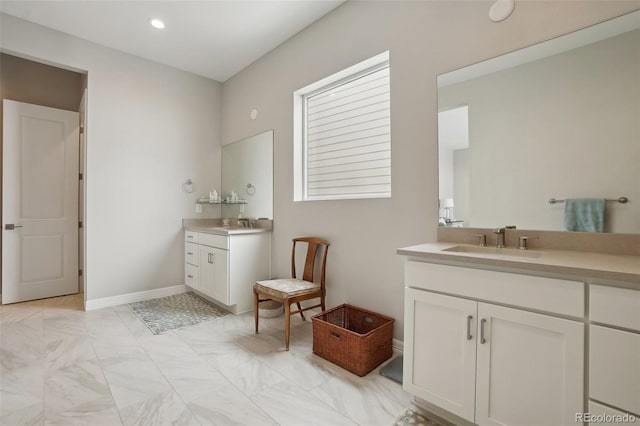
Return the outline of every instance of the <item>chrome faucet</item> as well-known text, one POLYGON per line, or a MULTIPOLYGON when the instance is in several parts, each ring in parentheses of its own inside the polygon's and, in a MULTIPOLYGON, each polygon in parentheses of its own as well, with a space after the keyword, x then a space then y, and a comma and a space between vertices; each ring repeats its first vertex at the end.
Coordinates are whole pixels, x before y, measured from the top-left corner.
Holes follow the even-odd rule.
POLYGON ((506 239, 506 230, 509 229, 516 229, 516 226, 506 226, 504 227, 495 229, 493 232, 497 235, 496 247, 499 248, 504 248, 506 247, 505 243, 506 239))
POLYGON ((497 240, 496 245, 497 248, 504 248, 505 246, 505 236, 506 230, 503 226, 503 228, 498 228, 493 231, 497 236, 497 240))

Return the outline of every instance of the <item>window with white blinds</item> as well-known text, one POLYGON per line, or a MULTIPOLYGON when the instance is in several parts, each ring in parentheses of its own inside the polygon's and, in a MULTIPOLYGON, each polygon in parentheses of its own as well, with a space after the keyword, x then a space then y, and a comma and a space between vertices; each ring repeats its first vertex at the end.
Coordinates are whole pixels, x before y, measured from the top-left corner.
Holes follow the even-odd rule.
POLYGON ((364 198, 391 198, 391 149, 390 126, 390 89, 389 66, 388 60, 338 81, 302 95, 303 143, 303 183, 302 188, 304 200, 364 198))

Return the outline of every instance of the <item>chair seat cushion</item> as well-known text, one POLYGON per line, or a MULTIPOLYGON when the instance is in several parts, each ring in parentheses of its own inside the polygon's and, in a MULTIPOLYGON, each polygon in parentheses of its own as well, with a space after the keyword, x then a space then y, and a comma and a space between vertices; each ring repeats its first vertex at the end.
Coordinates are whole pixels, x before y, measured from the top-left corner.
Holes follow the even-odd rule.
POLYGON ((319 291, 321 287, 320 284, 298 279, 288 278, 290 279, 278 279, 258 281, 254 286, 254 289, 259 293, 284 299, 285 298, 313 292, 319 291))

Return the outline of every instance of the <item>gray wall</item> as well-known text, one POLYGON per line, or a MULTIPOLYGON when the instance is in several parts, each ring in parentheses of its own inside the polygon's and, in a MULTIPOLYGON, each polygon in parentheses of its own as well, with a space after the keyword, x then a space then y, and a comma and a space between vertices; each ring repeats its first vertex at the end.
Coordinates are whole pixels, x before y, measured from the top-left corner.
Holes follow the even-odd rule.
POLYGON ((84 89, 83 75, 79 73, 46 65, 3 53, 0 56, 0 98, 35 104, 77 112, 84 89))
POLYGON ((287 277, 291 238, 300 235, 316 235, 328 238, 332 243, 328 260, 328 307, 347 302, 389 315, 396 319, 394 336, 403 339, 403 260, 395 254, 398 247, 435 240, 438 211, 437 122, 436 75, 563 34, 640 8, 640 2, 519 1, 513 14, 507 21, 498 24, 488 21, 489 1, 430 1, 426 2, 348 2, 263 57, 225 83, 223 87, 222 142, 226 143, 274 128, 275 193, 274 198, 273 272, 287 277), (390 50, 391 72, 392 146, 392 199, 307 202, 293 202, 292 95, 295 90, 386 50, 390 50), (260 111, 256 121, 250 120, 249 113, 253 107, 260 111))

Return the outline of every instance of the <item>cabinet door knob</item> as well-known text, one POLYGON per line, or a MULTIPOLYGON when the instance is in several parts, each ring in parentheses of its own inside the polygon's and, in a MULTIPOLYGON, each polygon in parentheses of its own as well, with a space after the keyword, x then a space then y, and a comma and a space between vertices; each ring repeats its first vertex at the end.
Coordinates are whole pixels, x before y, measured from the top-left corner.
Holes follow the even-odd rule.
POLYGON ((473 336, 472 337, 471 330, 471 323, 473 318, 470 314, 468 317, 467 315, 467 340, 471 340, 473 336))
POLYGON ((187 275, 188 278, 195 278, 191 275, 187 275))
POLYGON ((486 343, 484 325, 485 327, 486 319, 482 319, 481 321, 480 334, 480 343, 482 344, 486 343))

